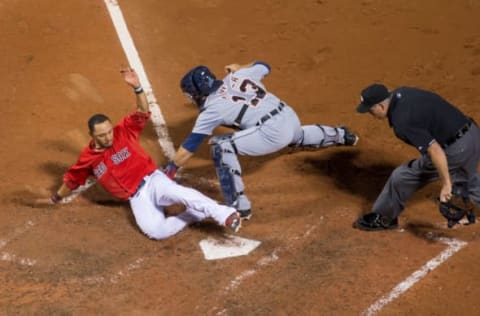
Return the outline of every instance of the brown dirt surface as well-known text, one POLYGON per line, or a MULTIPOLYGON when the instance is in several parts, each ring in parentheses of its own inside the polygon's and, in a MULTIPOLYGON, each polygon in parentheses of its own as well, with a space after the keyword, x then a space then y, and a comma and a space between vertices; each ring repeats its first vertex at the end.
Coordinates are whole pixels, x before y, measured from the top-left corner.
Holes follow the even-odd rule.
MULTIPOLYGON (((117 72, 127 62, 103 1, 1 0, 0 5, 0 70, 1 129, 0 209, 0 315, 358 315, 448 246, 428 239, 427 233, 466 241, 465 247, 381 310, 378 315, 477 315, 480 277, 479 224, 448 229, 434 202, 440 185, 432 183, 413 197, 400 217, 401 231, 366 233, 350 228, 354 218, 368 210, 392 170, 399 164, 417 156, 416 151, 396 139, 386 123, 354 112, 362 88, 374 81, 382 81, 390 87, 409 85, 434 90, 480 122, 480 2, 475 0, 388 0, 227 1, 223 0, 145 1, 119 1, 176 148, 189 132, 197 112, 188 104, 178 87, 181 76, 194 65, 205 64, 218 74, 226 64, 264 60, 272 65, 272 73, 265 81, 266 87, 293 106, 305 124, 349 125, 361 138, 358 147, 299 152, 289 150, 259 158, 241 157, 246 191, 254 204, 254 217, 239 231, 239 236, 262 241, 261 246, 247 256, 207 262, 197 243, 208 237, 223 238, 224 230, 208 221, 188 228, 168 241, 150 241, 137 228, 127 204, 112 200, 103 190, 95 186, 67 205, 40 209, 26 206, 28 199, 48 195, 59 186, 63 173, 75 160, 88 139, 86 120, 94 113, 105 112, 116 122, 134 107, 134 97, 117 72)), ((222 199, 218 187, 195 179, 217 180, 206 143, 183 171, 190 176, 185 182, 216 199, 222 199)), ((161 166, 166 160, 151 127, 142 134, 142 144, 161 166)))

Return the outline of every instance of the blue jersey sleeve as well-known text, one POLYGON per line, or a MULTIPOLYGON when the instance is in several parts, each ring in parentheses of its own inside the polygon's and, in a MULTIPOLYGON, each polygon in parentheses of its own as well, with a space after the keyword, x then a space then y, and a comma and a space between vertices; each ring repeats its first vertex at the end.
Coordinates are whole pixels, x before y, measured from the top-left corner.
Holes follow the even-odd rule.
POLYGON ((195 152, 198 148, 202 142, 208 135, 204 134, 194 133, 192 132, 183 143, 182 146, 183 147, 190 152, 195 152))

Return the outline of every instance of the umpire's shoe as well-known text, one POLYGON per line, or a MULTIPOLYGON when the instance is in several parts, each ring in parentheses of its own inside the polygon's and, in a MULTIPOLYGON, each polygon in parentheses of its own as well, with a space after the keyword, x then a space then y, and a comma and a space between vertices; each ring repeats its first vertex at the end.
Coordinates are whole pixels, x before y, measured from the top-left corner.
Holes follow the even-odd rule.
POLYGON ((367 214, 360 217, 353 223, 353 227, 361 230, 368 231, 372 231, 387 230, 394 229, 398 228, 398 219, 389 220, 389 219, 377 213, 371 213, 367 214))
POLYGON ((343 126, 339 128, 344 131, 344 145, 349 146, 354 146, 358 143, 359 137, 356 135, 346 127, 343 126))

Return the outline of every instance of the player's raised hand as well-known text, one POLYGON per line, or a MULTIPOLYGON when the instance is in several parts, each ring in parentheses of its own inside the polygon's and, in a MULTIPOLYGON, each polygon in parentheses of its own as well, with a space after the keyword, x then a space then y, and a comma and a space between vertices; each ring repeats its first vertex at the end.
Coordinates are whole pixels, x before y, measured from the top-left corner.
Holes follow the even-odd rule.
POLYGON ((241 68, 242 67, 238 64, 229 64, 224 67, 225 71, 228 73, 234 72, 241 68))
POLYGON ((136 88, 140 86, 140 82, 137 74, 134 69, 130 68, 124 68, 120 70, 120 71, 126 83, 132 87, 132 88, 136 88))

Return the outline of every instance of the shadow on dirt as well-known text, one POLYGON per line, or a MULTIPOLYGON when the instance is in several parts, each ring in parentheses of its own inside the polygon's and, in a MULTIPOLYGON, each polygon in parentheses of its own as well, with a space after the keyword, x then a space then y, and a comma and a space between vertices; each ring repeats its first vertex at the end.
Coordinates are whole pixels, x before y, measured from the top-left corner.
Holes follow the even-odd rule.
MULTIPOLYGON (((91 202, 111 207, 122 207, 129 204, 128 203, 112 198, 100 185, 95 185, 85 191, 81 195, 91 202)), ((60 187, 62 180, 63 176, 67 170, 71 166, 62 162, 48 161, 43 163, 40 167, 44 172, 48 174, 53 178, 57 179, 57 183, 53 186, 48 189, 52 192, 60 187)))
MULTIPOLYGON (((437 243, 439 238, 453 238, 450 233, 456 231, 446 228, 446 222, 444 228, 438 226, 428 222, 418 221, 412 222, 406 223, 403 227, 407 232, 416 237, 427 241, 430 243, 437 243)), ((456 225, 462 226, 465 225, 460 223, 456 225)))
POLYGON ((349 193, 363 197, 368 201, 373 202, 381 191, 390 174, 398 166, 387 163, 379 163, 365 164, 358 166, 358 161, 359 151, 338 151, 318 158, 308 158, 304 160, 304 164, 312 168, 317 173, 332 178, 336 187, 349 193))
POLYGON ((191 225, 190 228, 200 231, 204 234, 214 238, 221 239, 225 238, 225 234, 229 234, 233 233, 232 231, 227 228, 221 226, 216 223, 212 220, 208 219, 201 222, 191 225))
MULTIPOLYGON (((45 148, 52 150, 56 152, 66 152, 78 155, 80 152, 78 146, 75 146, 68 142, 63 140, 49 140, 43 142, 45 148)), ((85 146, 87 145, 86 143, 85 146)))

